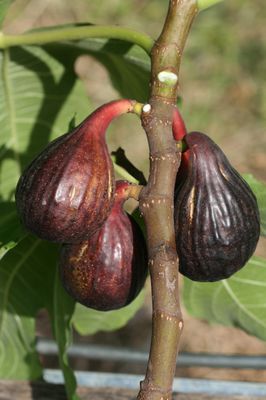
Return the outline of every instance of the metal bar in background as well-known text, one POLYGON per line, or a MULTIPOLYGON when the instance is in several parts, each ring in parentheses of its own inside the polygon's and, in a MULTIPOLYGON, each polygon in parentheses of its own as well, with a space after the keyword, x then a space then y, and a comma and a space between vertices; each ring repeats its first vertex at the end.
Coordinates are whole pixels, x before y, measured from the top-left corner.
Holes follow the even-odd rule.
MULTIPOLYGON (((252 383, 233 381, 222 381, 201 379, 179 378, 174 378, 173 391, 175 392, 188 394, 197 393, 212 395, 226 395, 230 396, 234 395, 257 396, 266 398, 266 384, 260 383, 252 383)), ((101 387, 122 388, 138 390, 140 381, 143 380, 143 376, 126 374, 114 373, 88 372, 83 372, 79 371, 75 373, 78 386, 91 387, 101 387)), ((44 372, 44 379, 49 383, 60 384, 64 383, 62 371, 47 369, 44 372)))
MULTIPOLYGON (((262 356, 223 355, 216 354, 196 353, 180 353, 177 360, 177 367, 199 367, 222 368, 247 369, 255 369, 257 370, 266 369, 266 355, 262 356)), ((99 345, 81 344, 75 344, 70 347, 67 354, 71 357, 80 357, 92 360, 104 360, 120 362, 139 363, 146 363, 148 359, 148 353, 134 350, 99 345)), ((37 351, 41 354, 50 355, 54 355, 58 353, 58 349, 56 343, 52 341, 40 339, 37 342, 37 351)))

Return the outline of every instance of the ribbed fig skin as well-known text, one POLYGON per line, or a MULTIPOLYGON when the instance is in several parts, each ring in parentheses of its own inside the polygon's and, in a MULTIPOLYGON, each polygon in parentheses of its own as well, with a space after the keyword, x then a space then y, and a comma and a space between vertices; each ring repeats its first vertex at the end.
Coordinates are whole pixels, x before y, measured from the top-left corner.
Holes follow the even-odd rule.
POLYGON ((123 212, 121 200, 116 200, 111 212, 101 228, 92 236, 88 240, 78 244, 72 244, 63 245, 60 260, 60 273, 63 285, 69 294, 78 302, 88 307, 103 311, 118 309, 128 304, 138 295, 144 284, 147 274, 147 251, 144 237, 139 227, 132 217, 123 212))
POLYGON ((184 137, 188 149, 184 155, 180 171, 177 176, 175 192, 175 224, 177 249, 180 260, 180 273, 195 281, 215 281, 227 278, 244 266, 253 253, 259 238, 260 228, 259 213, 256 198, 247 184, 232 166, 220 148, 207 136, 198 132, 192 132, 184 137))
POLYGON ((132 109, 132 103, 128 100, 119 100, 106 104, 97 110, 80 124, 75 130, 62 136, 50 143, 25 171, 19 180, 16 191, 16 201, 19 214, 24 225, 31 231, 41 238, 52 241, 70 243, 83 241, 99 228, 107 217, 112 207, 114 194, 114 175, 112 162, 110 158, 105 140, 105 131, 113 118, 132 109))

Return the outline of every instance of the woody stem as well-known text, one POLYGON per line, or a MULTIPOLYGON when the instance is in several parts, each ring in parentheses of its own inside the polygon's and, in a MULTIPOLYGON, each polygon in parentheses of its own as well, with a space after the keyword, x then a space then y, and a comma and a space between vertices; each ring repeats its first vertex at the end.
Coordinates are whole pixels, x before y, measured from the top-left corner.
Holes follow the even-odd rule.
POLYGON ((172 395, 172 384, 175 372, 176 360, 181 332, 183 327, 182 315, 180 310, 178 280, 178 260, 176 251, 174 225, 174 206, 173 199, 176 174, 180 163, 181 147, 177 148, 172 131, 172 122, 178 91, 179 70, 181 58, 189 30, 197 11, 197 5, 196 0, 170 0, 168 12, 161 35, 155 43, 152 50, 151 89, 149 104, 143 108, 142 117, 142 124, 148 137, 150 156, 150 173, 147 185, 142 190, 140 196, 140 208, 146 223, 150 273, 151 277, 153 306, 152 331, 150 354, 145 378, 141 385, 137 400, 170 400, 172 395))

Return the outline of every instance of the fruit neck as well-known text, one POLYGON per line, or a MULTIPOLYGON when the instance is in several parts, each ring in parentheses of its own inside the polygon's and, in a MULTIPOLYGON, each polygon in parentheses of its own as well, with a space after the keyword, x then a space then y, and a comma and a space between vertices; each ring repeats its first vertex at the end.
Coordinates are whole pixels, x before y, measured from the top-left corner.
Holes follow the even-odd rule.
POLYGON ((177 141, 182 140, 185 135, 187 134, 187 130, 183 119, 177 107, 175 107, 173 113, 173 118, 172 127, 174 139, 177 141))
POLYGON ((107 128, 114 118, 126 113, 131 113, 135 112, 134 107, 137 101, 126 99, 122 99, 120 100, 116 100, 106 104, 100 107, 88 117, 90 124, 94 129, 96 134, 99 135, 99 134, 104 136, 107 128))
POLYGON ((138 200, 139 196, 140 193, 143 187, 141 185, 133 184, 127 181, 123 180, 118 180, 120 181, 116 181, 115 198, 115 205, 119 204, 123 205, 124 202, 130 198, 134 198, 134 199, 138 200))

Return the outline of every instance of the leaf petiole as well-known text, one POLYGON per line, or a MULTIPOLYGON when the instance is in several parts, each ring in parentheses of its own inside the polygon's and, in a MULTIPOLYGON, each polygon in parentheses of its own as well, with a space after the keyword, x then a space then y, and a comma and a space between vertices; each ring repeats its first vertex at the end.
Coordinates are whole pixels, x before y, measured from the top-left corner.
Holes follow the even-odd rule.
POLYGON ((21 35, 6 35, 2 32, 0 32, 0 49, 8 48, 13 46, 30 45, 40 45, 53 42, 72 40, 77 40, 89 38, 104 38, 124 40, 140 46, 149 55, 154 42, 150 36, 144 33, 123 27, 104 25, 101 26, 87 25, 86 26, 64 27, 60 29, 56 28, 47 29, 29 32, 21 35))

